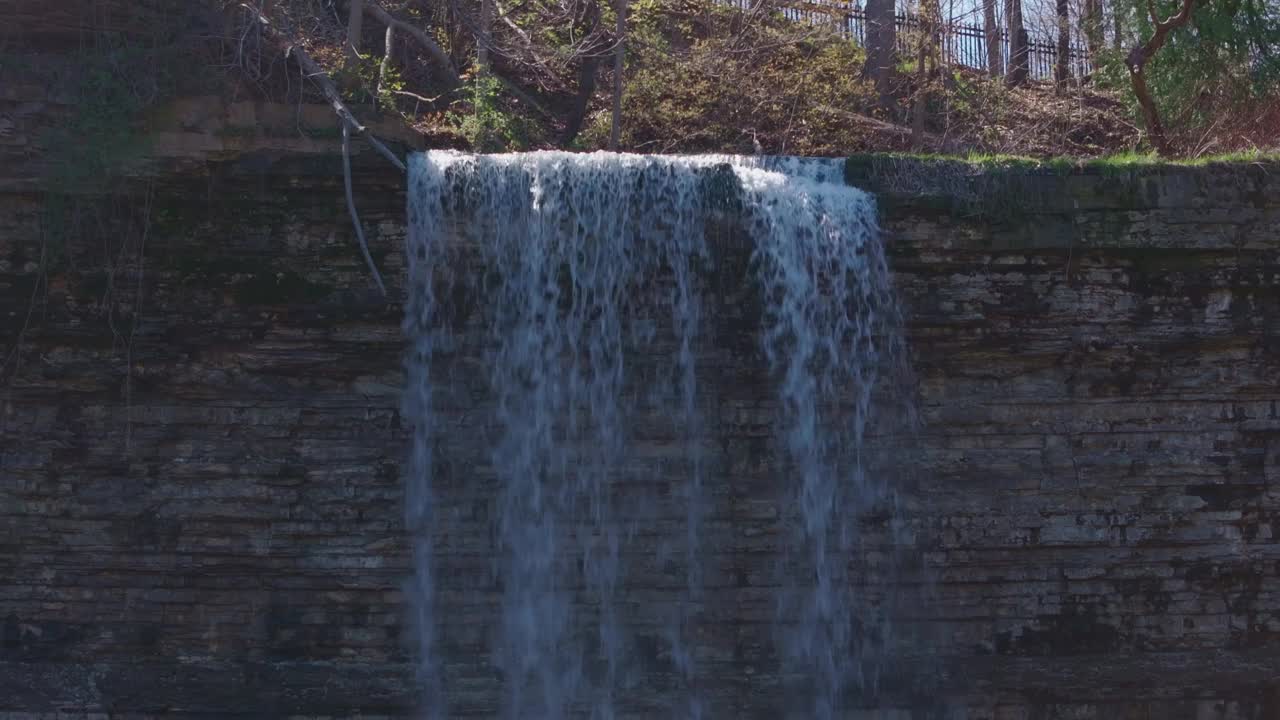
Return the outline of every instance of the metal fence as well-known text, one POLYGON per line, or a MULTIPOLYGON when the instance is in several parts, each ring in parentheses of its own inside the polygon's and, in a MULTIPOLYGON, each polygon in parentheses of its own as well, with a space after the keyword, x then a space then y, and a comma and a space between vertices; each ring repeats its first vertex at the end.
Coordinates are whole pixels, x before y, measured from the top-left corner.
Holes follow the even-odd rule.
MULTIPOLYGON (((854 0, 795 0, 779 7, 782 14, 787 19, 812 25, 826 25, 842 36, 863 44, 865 40, 866 20, 865 13, 854 0)), ((988 69, 986 33, 981 25, 945 23, 937 29, 937 42, 947 63, 982 70, 988 69)), ((1055 38, 1033 34, 1029 32, 1027 56, 1028 73, 1031 78, 1045 80, 1053 78, 1058 52, 1055 38)), ((918 16, 898 14, 895 18, 897 46, 900 59, 912 57, 917 52, 920 23, 918 16)), ((1073 43, 1068 49, 1068 66, 1072 76, 1081 77, 1093 72, 1085 47, 1073 43)), ((998 33, 1003 67, 1009 67, 1010 59, 1009 33, 1002 28, 998 33)), ((753 0, 730 0, 731 4, 745 9, 754 4, 753 0)))

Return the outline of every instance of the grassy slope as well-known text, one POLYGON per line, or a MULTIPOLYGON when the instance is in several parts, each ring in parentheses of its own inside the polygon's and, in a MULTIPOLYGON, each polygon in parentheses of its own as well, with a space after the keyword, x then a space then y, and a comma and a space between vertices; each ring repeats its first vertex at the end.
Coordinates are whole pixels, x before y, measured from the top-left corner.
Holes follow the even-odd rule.
MULTIPOLYGON (((987 165, 1050 163, 1068 169, 1082 162, 1116 168, 1153 162, 1142 153, 1142 132, 1120 93, 1084 85, 1059 95, 1046 83, 1010 90, 974 71, 954 68, 938 77, 929 90, 924 134, 913 138, 910 128, 913 97, 921 90, 910 72, 898 76, 894 109, 879 108, 872 86, 861 78, 862 49, 829 33, 771 18, 742 26, 732 9, 698 0, 664 0, 660 3, 633 4, 628 50, 621 149, 639 152, 752 152, 758 147, 769 153, 838 156, 870 152, 925 152, 987 165)), ((395 83, 418 97, 440 99, 425 103, 408 96, 382 97, 376 111, 394 113, 431 138, 431 145, 476 146, 476 125, 497 127, 497 141, 485 136, 490 149, 520 150, 559 147, 577 84, 576 65, 569 62, 550 85, 518 64, 495 56, 495 66, 519 92, 506 88, 479 102, 471 87, 451 95, 435 84, 430 64, 404 39, 395 83)), ((342 67, 343 17, 317 12, 315 0, 277 0, 274 7, 306 34, 300 43, 338 78, 358 112, 368 117, 375 111, 372 90, 381 53, 382 27, 366 18, 364 40, 367 61, 355 71, 342 67)), ((570 149, 593 150, 608 146, 611 63, 602 63, 584 127, 570 149)), ((468 63, 474 52, 466 36, 435 35, 458 62, 464 78, 472 76, 468 63)), ((1191 162, 1258 160, 1260 152, 1246 149, 1191 162)), ((284 76, 257 81, 286 96, 298 89, 284 76)), ((1216 151, 1253 147, 1248 140, 1216 143, 1216 151)), ((384 0, 384 6, 412 9, 413 3, 384 0)), ((422 17, 418 22, 430 29, 440 18, 422 17)))

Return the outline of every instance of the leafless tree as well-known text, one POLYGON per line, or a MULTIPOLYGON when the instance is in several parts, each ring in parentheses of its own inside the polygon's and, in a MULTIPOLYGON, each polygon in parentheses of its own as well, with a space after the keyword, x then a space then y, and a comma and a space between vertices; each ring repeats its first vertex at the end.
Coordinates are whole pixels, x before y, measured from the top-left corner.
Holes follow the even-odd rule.
POLYGON ((996 0, 983 0, 983 10, 984 36, 987 54, 987 67, 989 74, 993 77, 998 77, 1004 75, 1004 69, 1001 33, 996 18, 996 0))
POLYGON ((1006 17, 1010 51, 1010 64, 1006 77, 1006 83, 1012 87, 1020 86, 1026 83, 1028 75, 1028 35, 1023 20, 1023 13, 1022 0, 1006 0, 1006 17))
POLYGON ((1096 66, 1099 58, 1099 53, 1103 48, 1103 5, 1102 0, 1084 0, 1081 16, 1081 33, 1085 39, 1089 59, 1091 64, 1096 66))
POLYGON ((913 147, 919 149, 923 143, 928 105, 933 95, 933 86, 937 78, 939 63, 939 51, 937 40, 941 27, 941 17, 939 0, 921 0, 919 11, 919 41, 917 55, 917 84, 912 112, 911 142, 913 147))
POLYGON ((489 51, 491 43, 492 29, 492 17, 493 13, 492 0, 481 0, 479 20, 477 26, 476 46, 477 50, 476 62, 478 67, 488 71, 490 65, 489 51))
POLYGON ((570 144, 580 132, 596 88, 597 74, 602 57, 608 46, 608 41, 600 22, 600 10, 598 0, 587 0, 573 21, 578 31, 574 36, 582 38, 574 48, 578 58, 578 82, 561 139, 562 146, 570 144))
POLYGON ((622 103, 624 84, 624 72, 627 0, 617 0, 616 19, 616 34, 614 60, 614 82, 610 137, 610 150, 617 151, 619 145, 622 116, 622 103))
POLYGON ((866 25, 867 56, 864 67, 864 76, 874 80, 881 107, 889 110, 893 104, 891 82, 892 73, 896 63, 896 43, 895 6, 894 0, 867 0, 865 13, 866 25))
POLYGON ((1070 67, 1069 63, 1071 28, 1069 20, 1069 11, 1068 0, 1056 0, 1057 40, 1055 59, 1054 77, 1056 89, 1059 94, 1065 91, 1070 75, 1070 67))

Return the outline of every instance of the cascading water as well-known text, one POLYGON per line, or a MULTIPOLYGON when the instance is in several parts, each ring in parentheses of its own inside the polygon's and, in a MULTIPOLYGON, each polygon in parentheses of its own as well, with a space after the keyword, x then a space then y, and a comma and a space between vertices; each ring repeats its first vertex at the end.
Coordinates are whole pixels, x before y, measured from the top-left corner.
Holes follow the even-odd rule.
POLYGON ((712 218, 730 215, 750 249, 752 282, 762 305, 759 348, 776 390, 779 523, 789 535, 775 582, 777 656, 798 700, 789 705, 804 718, 835 718, 849 692, 873 692, 879 653, 865 628, 884 624, 853 592, 847 566, 858 548, 858 515, 890 499, 889 485, 868 468, 864 441, 883 372, 901 363, 901 339, 890 279, 869 196, 842 184, 840 163, 786 158, 543 153, 496 156, 433 152, 411 158, 409 208, 408 386, 404 406, 415 435, 406 477, 406 521, 413 540, 415 575, 409 587, 430 717, 447 715, 445 696, 502 694, 494 713, 511 718, 613 717, 625 714, 622 696, 642 684, 641 636, 662 639, 664 696, 645 698, 651 716, 692 717, 720 714, 702 687, 716 685, 713 671, 700 667, 698 633, 713 552, 703 542, 705 518, 725 516, 706 490, 712 417, 699 384, 707 384, 709 279, 718 271, 707 238, 712 218), (643 583, 658 565, 684 589, 651 595, 643 583), (661 461, 652 459, 655 434, 669 436, 661 461), (493 691, 474 685, 487 667, 493 691), (475 559, 494 561, 477 577, 475 559))

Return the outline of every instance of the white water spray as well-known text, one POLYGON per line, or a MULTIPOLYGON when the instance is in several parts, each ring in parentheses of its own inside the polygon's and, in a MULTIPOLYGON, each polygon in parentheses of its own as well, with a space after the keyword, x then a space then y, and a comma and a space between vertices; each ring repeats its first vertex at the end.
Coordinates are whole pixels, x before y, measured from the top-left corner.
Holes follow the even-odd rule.
POLYGON ((669 157, 551 152, 486 157, 435 151, 410 159, 409 295, 405 326, 410 345, 405 412, 415 431, 406 477, 406 521, 413 540, 415 577, 409 586, 429 715, 443 717, 462 677, 485 665, 497 672, 503 698, 497 713, 510 718, 614 717, 621 713, 619 695, 638 683, 633 638, 639 614, 662 619, 674 679, 661 703, 670 718, 717 714, 698 690, 706 675, 696 661, 695 627, 706 567, 701 525, 711 506, 703 488, 706 469, 699 355, 705 344, 707 276, 714 262, 704 237, 711 209, 732 207, 752 248, 752 276, 763 303, 760 349, 778 384, 778 480, 790 549, 782 566, 776 627, 783 674, 804 680, 805 717, 834 718, 846 693, 869 688, 869 659, 848 580, 848 557, 857 547, 857 513, 884 499, 887 488, 868 473, 862 449, 874 392, 888 350, 899 341, 889 276, 868 196, 841 183, 842 164, 829 161, 731 156, 669 157), (665 412, 683 455, 672 477, 647 477, 632 459, 636 417, 665 412), (634 564, 673 553, 681 557, 686 588, 679 601, 647 613, 630 600, 634 564), (482 589, 500 587, 501 606, 492 610, 491 634, 445 643, 438 631, 485 612, 482 589), (661 483, 669 484, 685 510, 683 530, 655 538, 661 483), (465 557, 492 557, 492 575, 463 579, 465 557), (733 178, 732 202, 715 178, 733 178), (463 410, 465 426, 447 425, 463 410))

